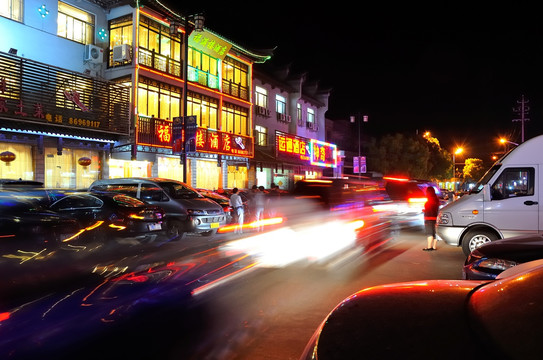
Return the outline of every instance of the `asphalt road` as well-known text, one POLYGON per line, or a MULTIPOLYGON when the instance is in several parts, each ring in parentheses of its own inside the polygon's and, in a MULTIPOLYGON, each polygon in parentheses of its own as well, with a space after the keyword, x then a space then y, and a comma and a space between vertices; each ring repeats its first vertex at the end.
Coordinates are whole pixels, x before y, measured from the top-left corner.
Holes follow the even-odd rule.
MULTIPOLYGON (((258 268, 223 283, 195 296, 193 303, 181 312, 167 310, 161 317, 145 320, 145 328, 163 331, 165 335, 157 342, 150 343, 140 348, 141 359, 152 357, 157 359, 240 360, 297 360, 313 332, 328 313, 346 297, 363 288, 389 283, 429 279, 461 279, 461 268, 464 256, 461 249, 438 243, 439 250, 432 252, 421 251, 427 242, 421 228, 401 231, 392 241, 368 253, 362 251, 352 252, 341 258, 317 264, 296 263, 283 267, 258 268)), ((140 330, 130 338, 142 345, 151 338, 140 330)))
MULTIPOLYGON (((125 257, 134 271, 113 282, 94 284, 85 291, 79 288, 63 296, 44 301, 33 313, 42 317, 21 316, 28 326, 17 320, 18 312, 12 314, 19 341, 29 347, 46 344, 52 351, 46 352, 39 348, 31 352, 45 359, 94 359, 98 358, 228 360, 297 360, 313 332, 328 313, 344 298, 363 288, 388 283, 429 279, 461 279, 461 268, 464 257, 461 249, 439 243, 436 252, 423 252, 426 242, 422 229, 401 230, 389 241, 371 250, 358 247, 326 260, 317 262, 297 261, 282 265, 272 261, 255 261, 257 251, 250 255, 225 245, 237 238, 232 233, 213 237, 189 236, 181 241, 159 244, 159 252, 141 251, 125 257), (62 343, 71 337, 84 340, 68 347, 62 343), (29 335, 19 334, 24 329, 29 335), (91 336, 93 330, 100 331, 91 336)), ((289 258, 289 248, 282 245, 277 258, 289 258)), ((114 268, 120 269, 121 261, 114 268)))

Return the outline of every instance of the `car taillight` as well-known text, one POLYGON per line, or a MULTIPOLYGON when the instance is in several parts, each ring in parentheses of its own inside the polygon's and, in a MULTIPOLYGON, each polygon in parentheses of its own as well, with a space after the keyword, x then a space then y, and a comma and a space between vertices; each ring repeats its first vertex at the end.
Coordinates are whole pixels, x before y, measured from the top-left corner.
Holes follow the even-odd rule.
POLYGON ((427 200, 426 196, 421 198, 408 198, 408 203, 413 204, 424 204, 427 200))
POLYGON ((128 218, 136 220, 162 220, 163 216, 163 212, 147 209, 143 210, 141 210, 137 212, 132 212, 127 215, 128 218))

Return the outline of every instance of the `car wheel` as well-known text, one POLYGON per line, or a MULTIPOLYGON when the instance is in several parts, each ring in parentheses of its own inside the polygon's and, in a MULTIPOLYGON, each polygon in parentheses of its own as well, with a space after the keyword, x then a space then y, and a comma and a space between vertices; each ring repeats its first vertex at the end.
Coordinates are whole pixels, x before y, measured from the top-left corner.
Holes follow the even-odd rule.
POLYGON ((205 236, 207 237, 212 236, 216 234, 218 230, 216 229, 215 229, 208 231, 200 233, 202 234, 200 235, 205 236))
POLYGON ((185 233, 183 231, 183 227, 181 222, 176 220, 175 220, 167 222, 167 226, 166 233, 170 240, 180 240, 184 238, 185 237, 185 233))
POLYGON ((463 238, 462 245, 463 252, 467 256, 475 249, 486 243, 499 239, 497 235, 491 231, 482 229, 483 230, 469 230, 463 238))

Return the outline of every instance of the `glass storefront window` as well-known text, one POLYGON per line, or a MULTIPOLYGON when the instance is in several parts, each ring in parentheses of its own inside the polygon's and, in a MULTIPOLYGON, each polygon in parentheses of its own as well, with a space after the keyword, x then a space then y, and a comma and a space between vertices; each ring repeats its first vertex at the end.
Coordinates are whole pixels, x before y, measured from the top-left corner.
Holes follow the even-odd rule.
POLYGON ((176 180, 183 181, 183 166, 180 162, 180 157, 157 157, 158 173, 158 177, 176 180))
POLYGON ((197 161, 197 171, 196 188, 202 188, 212 190, 216 190, 222 188, 221 173, 221 167, 217 167, 217 161, 197 161))
POLYGON ((0 152, 9 151, 15 155, 15 159, 10 162, 0 161, 0 178, 7 179, 35 180, 34 175, 33 167, 32 150, 31 145, 8 143, 0 143, 0 152))
POLYGON ((99 158, 99 153, 95 151, 72 149, 64 148, 61 155, 57 155, 57 148, 45 147, 45 187, 54 188, 71 188, 84 189, 88 188, 93 181, 98 179, 100 171, 99 158), (84 166, 79 163, 81 158, 87 158, 91 161, 89 165, 84 166))
POLYGON ((109 178, 139 177, 151 177, 151 171, 152 163, 147 161, 134 161, 114 159, 109 159, 109 178))
POLYGON ((227 188, 232 188, 236 187, 240 189, 247 189, 248 179, 247 168, 242 166, 228 166, 228 181, 227 188))

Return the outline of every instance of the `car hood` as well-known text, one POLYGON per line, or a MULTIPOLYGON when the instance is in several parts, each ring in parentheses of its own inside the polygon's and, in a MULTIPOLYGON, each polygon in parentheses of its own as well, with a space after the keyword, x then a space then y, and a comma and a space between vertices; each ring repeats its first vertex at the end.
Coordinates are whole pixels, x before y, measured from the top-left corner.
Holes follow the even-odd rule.
POLYGON ((540 321, 543 310, 543 264, 522 272, 515 272, 510 276, 493 281, 447 280, 420 281, 377 286, 362 290, 347 298, 334 308, 315 333, 307 346, 301 359, 315 359, 392 358, 433 358, 456 359, 481 354, 489 358, 525 359, 541 353, 541 339, 543 332, 540 321))
POLYGON ((183 203, 186 207, 188 209, 211 210, 220 211, 222 212, 223 210, 221 206, 215 202, 207 198, 202 197, 202 198, 187 199, 183 199, 183 203))
MULTIPOLYGON (((454 352, 455 357, 460 358, 476 347, 470 336, 469 323, 464 315, 466 298, 480 282, 441 281, 433 280, 395 284, 368 288, 358 292, 343 301, 334 309, 323 323, 321 332, 315 339, 318 359, 381 358, 404 358, 408 354, 408 358, 431 358, 445 350, 450 354, 454 352), (443 325, 436 329, 435 324, 443 325)), ((307 353, 312 351, 306 348, 307 353)))
POLYGON ((475 250, 474 251, 474 255, 480 257, 505 259, 520 262, 526 262, 532 260, 543 258, 543 236, 539 235, 532 235, 528 236, 521 236, 508 238, 491 242, 483 245, 475 250))

